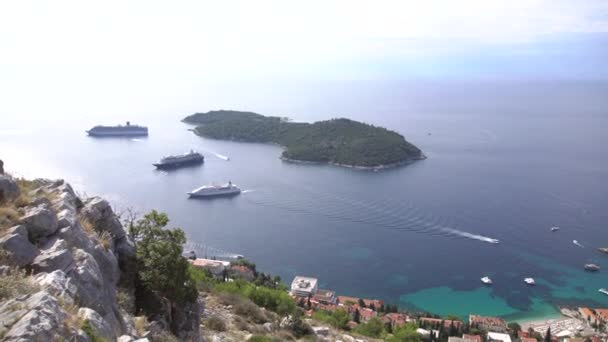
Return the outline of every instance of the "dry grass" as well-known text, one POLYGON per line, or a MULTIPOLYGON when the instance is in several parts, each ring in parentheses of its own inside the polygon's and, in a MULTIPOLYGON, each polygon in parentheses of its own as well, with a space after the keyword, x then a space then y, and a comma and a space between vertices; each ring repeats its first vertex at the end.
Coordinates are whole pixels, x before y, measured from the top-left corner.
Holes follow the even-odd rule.
POLYGON ((17 297, 23 295, 28 295, 38 291, 40 289, 39 285, 33 282, 32 279, 25 270, 20 270, 17 268, 12 268, 9 272, 0 278, 0 301, 11 298, 17 297))
POLYGON ((138 336, 142 337, 144 334, 149 324, 147 318, 144 316, 134 317, 134 325, 138 336))
POLYGON ((214 331, 221 332, 227 331, 227 327, 226 323, 220 316, 214 315, 215 316, 211 316, 205 320, 205 327, 214 331))
POLYGON ((0 236, 4 235, 7 230, 18 223, 21 216, 17 209, 11 206, 0 207, 0 236))
POLYGON ((85 232, 89 235, 97 234, 97 232, 94 227, 93 223, 91 222, 87 219, 83 217, 79 217, 80 221, 82 227, 85 232))
POLYGON ((116 294, 117 304, 118 302, 119 307, 126 311, 127 313, 132 314, 135 312, 135 299, 129 293, 124 290, 119 289, 116 294))
POLYGON ((106 251, 110 250, 112 246, 112 236, 109 232, 105 231, 98 236, 98 241, 101 245, 106 251))
POLYGON ((79 308, 76 304, 72 303, 68 303, 63 297, 59 297, 58 300, 59 305, 62 307, 66 314, 66 318, 64 319, 63 324, 66 329, 72 331, 76 331, 80 329, 84 320, 78 314, 79 308))

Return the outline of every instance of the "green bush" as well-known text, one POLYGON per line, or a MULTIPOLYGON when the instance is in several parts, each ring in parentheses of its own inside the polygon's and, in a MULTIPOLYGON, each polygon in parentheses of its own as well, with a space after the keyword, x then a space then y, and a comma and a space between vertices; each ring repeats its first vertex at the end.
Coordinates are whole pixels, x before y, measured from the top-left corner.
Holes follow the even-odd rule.
POLYGON ((91 341, 92 342, 106 342, 106 340, 98 334, 98 332, 94 329, 89 320, 84 320, 82 324, 81 328, 87 335, 91 341))
POLYGON ((408 323, 408 324, 398 327, 393 328, 393 335, 386 339, 387 342, 421 342, 421 335, 416 332, 417 327, 415 323, 408 323))
POLYGON ((273 340, 269 337, 261 335, 254 335, 256 336, 252 336, 248 341, 253 342, 272 342, 273 340))
POLYGON ((350 314, 343 309, 338 309, 334 311, 318 311, 313 314, 313 318, 319 321, 327 323, 338 329, 347 329, 347 324, 350 320, 350 314))
POLYGON ((248 299, 244 299, 239 303, 234 306, 234 312, 238 315, 245 317, 249 319, 253 322, 258 324, 267 323, 267 318, 259 307, 248 299))
POLYGON ((277 313, 281 315, 285 315, 293 313, 296 307, 295 303, 288 293, 281 290, 271 289, 263 286, 257 287, 251 283, 241 279, 231 282, 219 283, 214 286, 214 290, 218 292, 224 292, 228 293, 239 294, 251 300, 257 305, 277 313))
POLYGON ((362 323, 357 326, 354 330, 355 332, 365 336, 376 338, 382 337, 385 333, 385 326, 383 322, 378 318, 375 317, 371 319, 366 323, 362 323))

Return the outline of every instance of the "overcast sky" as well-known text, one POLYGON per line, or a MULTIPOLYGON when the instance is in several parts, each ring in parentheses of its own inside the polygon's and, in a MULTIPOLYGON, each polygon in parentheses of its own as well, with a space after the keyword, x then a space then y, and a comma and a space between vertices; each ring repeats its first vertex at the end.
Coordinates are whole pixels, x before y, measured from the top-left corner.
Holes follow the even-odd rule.
POLYGON ((157 82, 171 83, 177 87, 202 82, 267 79, 290 80, 317 80, 449 78, 479 78, 486 79, 519 78, 548 78, 587 79, 608 78, 608 0, 569 0, 449 1, 330 1, 326 0, 288 1, 150 1, 30 1, 20 0, 0 2, 0 96, 2 101, 24 101, 28 96, 46 94, 53 91, 74 92, 146 87, 157 82))

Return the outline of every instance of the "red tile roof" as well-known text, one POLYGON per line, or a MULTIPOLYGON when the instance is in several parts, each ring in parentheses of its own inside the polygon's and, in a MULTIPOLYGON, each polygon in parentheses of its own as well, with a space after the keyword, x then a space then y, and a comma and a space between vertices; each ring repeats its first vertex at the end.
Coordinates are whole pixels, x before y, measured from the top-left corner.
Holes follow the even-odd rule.
POLYGON ((390 322, 395 327, 404 325, 408 322, 409 316, 405 314, 399 313, 388 313, 382 317, 383 322, 388 323, 390 322))
MULTIPOLYGON (((384 301, 375 299, 369 299, 361 298, 365 304, 366 307, 374 306, 376 310, 380 308, 380 307, 384 305, 384 301)), ((360 298, 355 297, 343 296, 338 296, 338 302, 346 305, 348 301, 354 304, 358 304, 360 298)))
POLYGON ((458 329, 462 325, 462 321, 452 320, 448 320, 433 318, 429 318, 425 317, 420 319, 421 322, 425 322, 434 325, 438 325, 442 323, 440 322, 444 322, 444 327, 449 328, 450 328, 453 323, 454 327, 458 329))
POLYGON ((476 324, 490 326, 502 327, 506 328, 506 324, 504 320, 500 318, 494 317, 490 317, 474 315, 470 315, 469 320, 471 324, 476 324))
POLYGON ((520 337, 520 341, 523 342, 536 342, 538 341, 534 338, 526 337, 520 337))
POLYGON ((463 334, 462 338, 465 339, 470 340, 474 340, 478 342, 482 342, 482 339, 480 335, 475 335, 463 334))

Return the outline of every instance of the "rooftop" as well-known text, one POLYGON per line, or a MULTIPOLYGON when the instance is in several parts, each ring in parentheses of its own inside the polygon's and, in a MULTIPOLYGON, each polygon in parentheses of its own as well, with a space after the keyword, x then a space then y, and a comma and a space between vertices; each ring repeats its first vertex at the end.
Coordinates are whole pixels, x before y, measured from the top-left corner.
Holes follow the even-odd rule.
POLYGON ((230 262, 226 261, 208 259, 204 259, 199 258, 192 260, 188 260, 193 266, 200 267, 228 267, 230 264, 230 262))
POLYGON ((496 317, 482 316, 474 315, 470 315, 469 318, 470 323, 480 324, 494 326, 501 326, 506 327, 506 324, 504 320, 500 318, 496 317))
POLYGON ((488 341, 496 341, 507 342, 511 342, 511 339, 509 335, 507 334, 492 332, 488 332, 487 335, 488 341))
POLYGON ((296 276, 292 282, 291 287, 292 290, 305 291, 311 291, 316 288, 318 281, 316 278, 299 276, 296 276))

